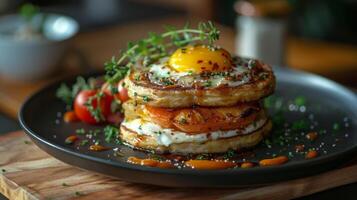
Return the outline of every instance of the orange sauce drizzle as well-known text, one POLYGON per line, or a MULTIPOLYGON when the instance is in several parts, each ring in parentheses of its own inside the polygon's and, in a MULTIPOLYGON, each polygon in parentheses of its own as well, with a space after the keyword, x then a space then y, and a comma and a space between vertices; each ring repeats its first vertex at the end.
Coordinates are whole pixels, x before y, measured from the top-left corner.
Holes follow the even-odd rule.
POLYGON ((89 150, 94 151, 103 151, 108 150, 111 148, 100 145, 90 145, 89 150))
POLYGON ((65 143, 68 144, 72 144, 79 139, 78 136, 74 135, 70 135, 72 136, 68 136, 65 140, 65 143))
POLYGON ((233 162, 229 161, 217 160, 189 160, 185 162, 185 165, 194 169, 223 169, 232 168, 236 166, 237 166, 237 164, 233 162))
POLYGON ((309 132, 306 136, 306 138, 310 140, 311 141, 312 141, 316 140, 318 136, 317 132, 309 132))
POLYGON ((277 157, 268 159, 264 159, 259 162, 260 166, 271 166, 280 165, 285 163, 290 159, 286 156, 279 156, 277 157))
POLYGON ((139 165, 154 167, 163 168, 172 168, 175 166, 169 161, 162 161, 146 158, 148 159, 143 159, 135 157, 129 157, 127 160, 128 163, 139 165))
POLYGON ((310 152, 309 150, 305 156, 306 159, 310 159, 314 158, 318 156, 318 152, 314 150, 310 150, 310 152))
POLYGON ((79 119, 76 115, 74 111, 67 111, 66 113, 65 111, 63 118, 64 122, 68 123, 72 122, 76 122, 80 120, 79 119))
POLYGON ((240 167, 243 168, 250 168, 254 167, 254 163, 250 162, 243 162, 240 167))

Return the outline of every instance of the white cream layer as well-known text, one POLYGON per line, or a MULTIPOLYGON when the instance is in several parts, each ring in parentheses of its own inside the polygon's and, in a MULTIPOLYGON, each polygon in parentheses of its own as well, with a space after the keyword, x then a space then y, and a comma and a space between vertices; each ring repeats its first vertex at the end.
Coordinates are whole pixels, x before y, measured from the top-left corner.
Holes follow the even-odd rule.
POLYGON ((204 142, 210 140, 215 140, 223 138, 227 138, 235 136, 240 135, 248 134, 255 131, 262 127, 265 123, 267 119, 260 119, 255 123, 248 126, 243 129, 235 130, 223 131, 217 130, 219 131, 214 131, 207 133, 203 133, 192 135, 182 132, 171 129, 163 128, 156 124, 150 122, 146 122, 140 119, 137 119, 129 121, 123 121, 122 125, 138 134, 143 135, 148 135, 156 138, 158 143, 158 144, 162 145, 167 146, 174 143, 195 142, 204 142))

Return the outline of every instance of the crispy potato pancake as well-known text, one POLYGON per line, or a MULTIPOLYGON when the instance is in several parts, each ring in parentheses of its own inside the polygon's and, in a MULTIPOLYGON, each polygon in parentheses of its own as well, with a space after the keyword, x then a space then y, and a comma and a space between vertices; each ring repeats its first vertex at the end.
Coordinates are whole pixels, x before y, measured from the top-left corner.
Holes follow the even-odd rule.
POLYGON ((128 89, 129 97, 136 100, 139 104, 146 104, 155 107, 175 108, 180 107, 190 107, 194 105, 205 106, 232 106, 242 102, 256 101, 261 99, 266 96, 270 95, 273 91, 275 87, 275 78, 270 66, 256 61, 256 66, 251 69, 247 67, 239 67, 244 68, 245 72, 233 77, 229 77, 219 81, 209 77, 216 77, 213 72, 209 75, 200 75, 199 78, 201 82, 188 86, 182 83, 186 78, 188 82, 192 84, 194 77, 189 75, 182 76, 178 76, 176 82, 170 80, 169 85, 160 84, 153 81, 151 73, 140 67, 132 69, 131 73, 125 79, 125 84, 128 89), (216 84, 212 84, 212 82, 219 82, 216 84), (235 84, 240 81, 241 81, 241 84, 235 84))
POLYGON ((232 149, 236 150, 239 149, 252 147, 258 144, 264 137, 268 135, 272 127, 272 123, 269 119, 261 128, 251 133, 246 135, 242 135, 214 140, 209 140, 205 142, 195 142, 173 143, 168 146, 160 145, 157 140, 157 138, 149 135, 141 135, 123 126, 120 127, 121 132, 119 136, 126 144, 131 146, 134 148, 149 151, 154 151, 157 153, 165 153, 186 154, 191 153, 195 154, 204 153, 222 153, 232 149))

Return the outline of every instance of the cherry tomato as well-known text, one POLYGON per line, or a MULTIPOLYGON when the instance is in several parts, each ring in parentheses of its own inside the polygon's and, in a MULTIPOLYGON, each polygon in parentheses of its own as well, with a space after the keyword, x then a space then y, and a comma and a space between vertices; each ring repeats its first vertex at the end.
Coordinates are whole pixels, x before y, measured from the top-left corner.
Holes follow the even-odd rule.
MULTIPOLYGON (((96 95, 98 94, 98 90, 81 90, 75 99, 74 106, 74 110, 77 117, 82 121, 91 124, 97 124, 103 121, 97 120, 92 116, 92 115, 85 104, 88 102, 90 102, 93 108, 93 109, 97 109, 98 103, 96 95), (92 98, 92 100, 91 101, 88 99, 92 98)), ((112 97, 111 98, 109 94, 103 93, 103 95, 99 100, 99 106, 103 119, 105 120, 108 115, 110 115, 111 111, 111 107, 112 97)))
POLYGON ((124 80, 121 80, 118 84, 118 88, 119 98, 122 103, 126 102, 125 101, 129 100, 128 92, 126 88, 123 86, 125 86, 124 84, 124 80))

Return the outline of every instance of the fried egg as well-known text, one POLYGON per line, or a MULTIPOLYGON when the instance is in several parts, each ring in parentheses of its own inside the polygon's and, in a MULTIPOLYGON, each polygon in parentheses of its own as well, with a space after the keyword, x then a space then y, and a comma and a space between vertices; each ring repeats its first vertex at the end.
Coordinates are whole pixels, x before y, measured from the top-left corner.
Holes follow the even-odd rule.
POLYGON ((149 70, 148 77, 151 83, 164 86, 171 85, 178 85, 182 87, 199 87, 212 88, 222 86, 238 86, 247 83, 251 80, 251 69, 256 65, 256 61, 248 58, 238 58, 232 59, 231 55, 225 50, 221 48, 217 48, 211 49, 211 47, 200 45, 202 46, 190 46, 177 49, 170 57, 162 58, 159 62, 152 65, 149 70))
POLYGON ((188 72, 198 74, 204 72, 216 72, 225 71, 229 70, 232 66, 232 59, 230 54, 225 50, 221 48, 210 47, 204 45, 200 45, 194 46, 190 45, 185 47, 177 49, 170 57, 168 63, 171 68, 178 72, 188 72))

